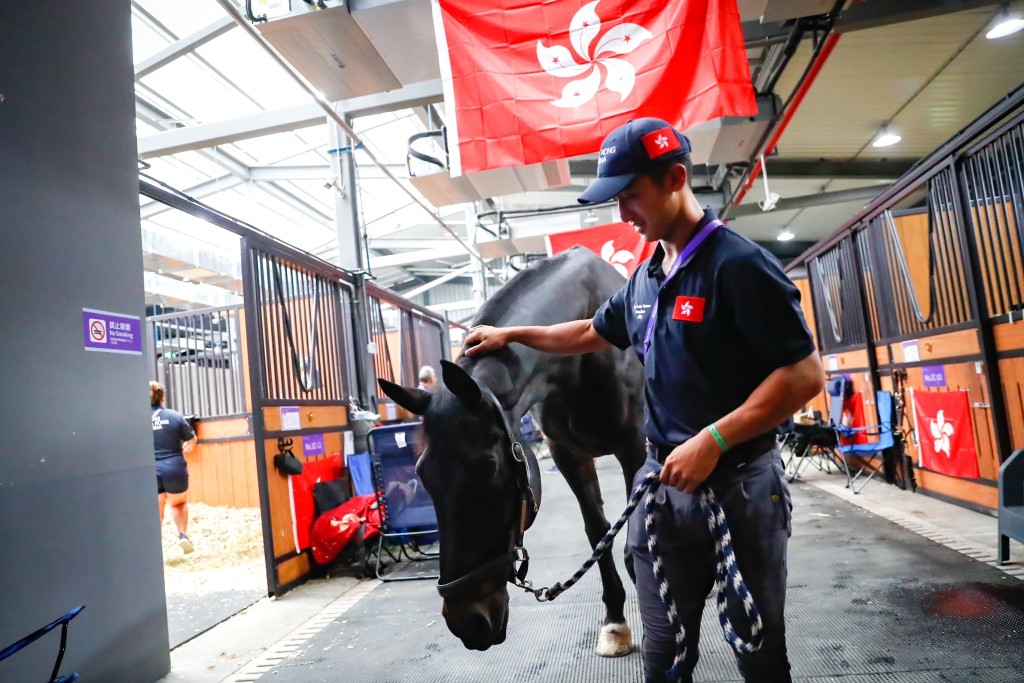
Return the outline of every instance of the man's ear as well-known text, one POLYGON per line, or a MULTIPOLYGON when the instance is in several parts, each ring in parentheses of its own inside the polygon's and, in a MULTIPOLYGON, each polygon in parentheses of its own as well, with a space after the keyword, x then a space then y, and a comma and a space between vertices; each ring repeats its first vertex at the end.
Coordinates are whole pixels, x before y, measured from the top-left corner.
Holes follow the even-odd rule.
POLYGON ((681 161, 671 165, 668 176, 670 187, 673 192, 681 190, 689 185, 689 179, 686 165, 681 161))

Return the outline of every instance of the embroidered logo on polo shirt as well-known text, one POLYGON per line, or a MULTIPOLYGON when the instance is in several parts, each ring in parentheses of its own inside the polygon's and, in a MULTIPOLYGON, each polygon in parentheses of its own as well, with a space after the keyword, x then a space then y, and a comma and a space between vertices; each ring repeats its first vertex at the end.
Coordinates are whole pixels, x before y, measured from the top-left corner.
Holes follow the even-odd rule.
POLYGON ((704 297, 682 296, 676 297, 672 315, 673 320, 693 322, 702 322, 705 303, 704 297))

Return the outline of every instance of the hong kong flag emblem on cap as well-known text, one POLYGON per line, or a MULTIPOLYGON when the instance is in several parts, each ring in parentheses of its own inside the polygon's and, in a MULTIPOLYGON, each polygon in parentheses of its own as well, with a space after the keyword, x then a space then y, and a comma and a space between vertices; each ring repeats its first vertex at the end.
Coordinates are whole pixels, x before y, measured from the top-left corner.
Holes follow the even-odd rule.
POLYGON ((641 136, 641 140, 644 145, 650 159, 655 159, 667 153, 680 149, 681 146, 678 139, 671 127, 666 127, 641 136))
POLYGON ((692 322, 702 322, 705 303, 705 299, 701 297, 685 296, 680 296, 676 298, 672 316, 673 320, 692 322))

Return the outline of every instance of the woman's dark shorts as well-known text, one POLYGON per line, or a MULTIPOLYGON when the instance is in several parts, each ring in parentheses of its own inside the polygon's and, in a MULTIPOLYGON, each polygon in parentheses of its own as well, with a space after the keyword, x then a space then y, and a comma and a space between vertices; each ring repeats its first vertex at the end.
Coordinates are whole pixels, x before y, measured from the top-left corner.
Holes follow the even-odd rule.
POLYGON ((188 473, 186 460, 183 455, 175 455, 156 460, 156 466, 158 486, 158 493, 166 493, 175 494, 187 492, 188 486, 188 473))

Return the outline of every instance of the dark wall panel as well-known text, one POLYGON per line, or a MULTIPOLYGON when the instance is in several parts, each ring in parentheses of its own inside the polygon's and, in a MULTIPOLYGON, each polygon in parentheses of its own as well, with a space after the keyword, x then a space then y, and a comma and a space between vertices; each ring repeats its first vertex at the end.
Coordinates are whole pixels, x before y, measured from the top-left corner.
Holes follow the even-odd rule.
MULTIPOLYGON (((94 0, 88 3, 41 3, 0 0, 0 303, 0 521, 0 646, 10 643, 82 602, 87 608, 72 624, 63 672, 77 671, 89 681, 155 681, 169 669, 166 615, 144 356, 85 352, 81 320, 83 307, 140 316, 144 313, 141 239, 139 230, 130 5, 122 0, 94 0)), ((0 681, 44 681, 59 639, 54 635, 0 664, 0 681)))

